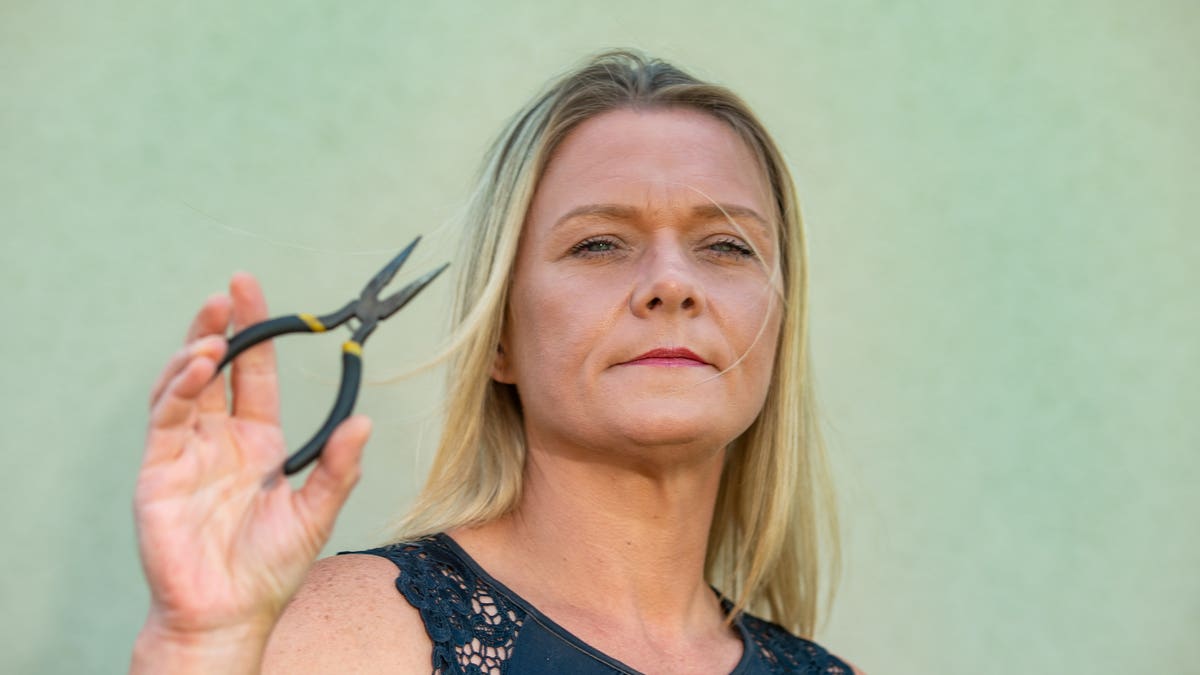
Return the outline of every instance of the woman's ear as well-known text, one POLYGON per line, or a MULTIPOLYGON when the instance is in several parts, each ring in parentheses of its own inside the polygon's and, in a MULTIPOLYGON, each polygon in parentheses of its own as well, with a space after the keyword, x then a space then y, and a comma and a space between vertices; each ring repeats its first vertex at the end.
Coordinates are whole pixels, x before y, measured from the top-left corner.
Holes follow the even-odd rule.
POLYGON ((515 384, 515 379, 512 374, 512 370, 511 365, 507 356, 502 342, 497 345, 496 352, 491 372, 492 379, 498 382, 508 384, 515 384))

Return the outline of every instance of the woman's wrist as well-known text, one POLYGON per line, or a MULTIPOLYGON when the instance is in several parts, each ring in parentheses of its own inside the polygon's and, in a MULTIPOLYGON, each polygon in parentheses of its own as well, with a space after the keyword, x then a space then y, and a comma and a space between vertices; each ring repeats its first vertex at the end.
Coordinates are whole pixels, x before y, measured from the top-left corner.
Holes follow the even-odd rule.
POLYGON ((182 631, 168 627, 150 617, 138 635, 133 650, 130 673, 232 673, 259 673, 263 655, 272 625, 248 625, 201 631, 182 631))

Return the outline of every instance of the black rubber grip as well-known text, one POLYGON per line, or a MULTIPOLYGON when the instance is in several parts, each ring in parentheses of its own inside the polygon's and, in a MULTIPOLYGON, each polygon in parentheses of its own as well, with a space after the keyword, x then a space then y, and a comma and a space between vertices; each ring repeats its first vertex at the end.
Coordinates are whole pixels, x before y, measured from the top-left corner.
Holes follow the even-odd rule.
POLYGON ((229 341, 226 354, 217 367, 218 372, 244 351, 262 342, 283 334, 305 332, 314 332, 312 327, 298 315, 289 315, 275 318, 253 325, 235 334, 229 341))
POLYGON ((283 472, 287 475, 292 475, 302 470, 319 456, 334 430, 340 423, 350 416, 355 405, 361 379, 362 365, 361 356, 350 351, 344 351, 342 378, 337 398, 329 415, 322 427, 305 445, 288 458, 283 467, 283 472))

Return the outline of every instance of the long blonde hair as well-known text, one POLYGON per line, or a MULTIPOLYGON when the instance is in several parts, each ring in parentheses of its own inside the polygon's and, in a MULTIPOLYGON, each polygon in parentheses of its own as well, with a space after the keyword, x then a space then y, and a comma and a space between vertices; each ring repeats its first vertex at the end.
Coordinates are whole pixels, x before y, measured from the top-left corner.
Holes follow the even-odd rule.
POLYGON ((784 314, 771 385, 758 420, 730 446, 708 542, 706 575, 734 601, 735 611, 752 610, 803 636, 811 636, 817 620, 822 548, 829 552, 829 597, 831 601, 840 562, 835 506, 823 446, 815 420, 807 342, 806 247, 793 183, 783 158, 761 124, 741 99, 725 88, 701 81, 665 62, 625 50, 598 54, 553 82, 511 120, 489 150, 467 207, 454 315, 459 346, 450 364, 444 428, 427 482, 397 531, 397 539, 409 539, 445 530, 487 522, 511 511, 520 499, 526 448, 516 389, 490 378, 506 312, 507 296, 522 226, 537 184, 553 151, 569 132, 585 120, 618 108, 683 108, 704 112, 728 123, 759 159, 778 209, 784 314))

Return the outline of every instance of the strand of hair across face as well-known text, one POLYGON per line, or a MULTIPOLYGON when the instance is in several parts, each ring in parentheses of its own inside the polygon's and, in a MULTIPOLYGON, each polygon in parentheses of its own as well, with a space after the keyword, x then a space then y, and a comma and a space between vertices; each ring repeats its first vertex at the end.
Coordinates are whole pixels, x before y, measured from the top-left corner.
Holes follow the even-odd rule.
MULTIPOLYGON (((688 387, 696 387, 721 377, 740 365, 765 334, 768 323, 767 313, 764 318, 751 344, 728 366, 714 374, 688 387)), ((735 229, 743 239, 750 241, 750 238, 738 222, 711 196, 706 192, 695 186, 685 183, 672 183, 672 184, 688 189, 702 196, 719 209, 724 216, 729 225, 735 229)), ((769 275, 764 290, 772 292, 773 299, 780 302, 786 307, 786 300, 781 289, 774 283, 779 280, 781 272, 778 264, 772 266, 772 269, 765 269, 765 261, 758 255, 758 262, 769 275)), ((775 247, 779 248, 779 237, 775 235, 775 247)), ((768 305, 768 315, 770 310, 768 305)))

